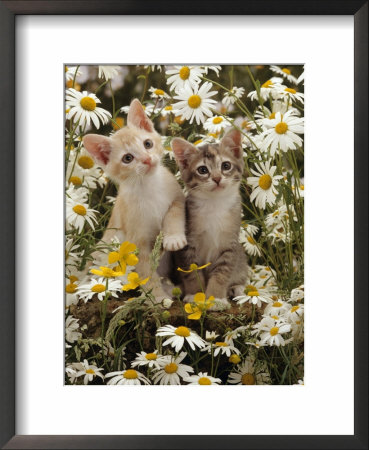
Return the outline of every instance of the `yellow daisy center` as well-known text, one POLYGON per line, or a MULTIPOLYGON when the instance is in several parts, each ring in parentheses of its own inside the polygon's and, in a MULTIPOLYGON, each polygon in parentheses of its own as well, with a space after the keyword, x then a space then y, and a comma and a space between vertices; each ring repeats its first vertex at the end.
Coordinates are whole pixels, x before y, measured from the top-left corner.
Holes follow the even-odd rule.
POLYGON ((82 108, 88 111, 92 111, 95 110, 96 106, 96 103, 94 99, 90 97, 86 96, 88 97, 84 97, 80 100, 80 104, 82 108))
POLYGON ((281 134, 285 134, 288 129, 288 125, 284 122, 279 122, 275 127, 275 129, 276 133, 281 134))
POLYGON ((94 166, 94 162, 92 158, 86 155, 79 157, 78 162, 79 166, 83 168, 84 169, 89 169, 93 167, 94 166))
POLYGON ((271 316, 274 320, 279 320, 279 317, 275 315, 271 316))
POLYGON ((248 373, 244 373, 246 374, 242 375, 241 380, 242 385, 254 385, 255 383, 255 378, 252 374, 248 373))
POLYGON ((179 74, 180 78, 183 80, 187 80, 189 78, 190 74, 190 70, 188 66, 184 66, 180 69, 179 74))
POLYGON ((92 369, 87 369, 86 372, 86 374, 95 374, 95 371, 92 369))
POLYGON ((203 139, 200 139, 196 141, 195 140, 194 145, 197 145, 201 143, 202 141, 203 143, 203 139))
POLYGON ((296 312, 299 308, 299 306, 297 305, 292 307, 290 312, 292 313, 296 312))
POLYGON ((283 304, 277 301, 275 302, 274 302, 272 306, 275 307, 281 307, 282 305, 283 304))
POLYGON ((82 205, 78 205, 80 204, 73 206, 73 211, 77 214, 83 216, 85 216, 87 212, 85 207, 82 205))
POLYGON ((169 111, 173 110, 173 107, 170 105, 169 105, 165 107, 164 110, 169 111))
POLYGON ((138 377, 137 371, 133 369, 129 369, 124 372, 123 377, 127 379, 137 379, 138 377))
POLYGON ((70 176, 69 182, 73 184, 74 185, 78 185, 82 184, 82 181, 80 177, 76 176, 72 176, 71 178, 70 176))
POLYGON ((247 236, 247 239, 250 244, 255 245, 256 245, 256 243, 254 239, 250 236, 247 236))
POLYGON ((175 331, 175 334, 182 337, 189 337, 190 335, 190 331, 187 327, 183 326, 179 326, 175 331))
POLYGON ((210 385, 212 384, 210 379, 206 377, 201 377, 200 379, 199 377, 198 384, 201 385, 210 385))
POLYGON ((283 72, 287 74, 288 75, 292 74, 291 73, 291 71, 289 69, 285 68, 283 68, 282 71, 283 72))
POLYGON ((66 65, 65 68, 65 73, 68 72, 69 69, 66 65))
POLYGON ((279 327, 272 327, 270 330, 270 334, 273 336, 277 335, 279 331, 279 327))
POLYGON ((276 114, 277 113, 273 112, 269 115, 269 119, 274 119, 276 115, 276 114))
POLYGON ((156 89, 154 92, 154 94, 158 95, 162 95, 161 96, 165 94, 165 93, 164 91, 160 89, 156 89))
POLYGON ((70 282, 73 283, 78 280, 78 277, 74 275, 71 275, 69 278, 70 282))
POLYGON ((213 124, 218 124, 222 122, 223 120, 223 118, 221 117, 216 117, 212 120, 213 124))
POLYGON ((71 294, 75 292, 78 286, 77 285, 73 283, 68 283, 70 284, 67 284, 65 289, 67 293, 70 293, 71 294))
POLYGON ((272 179, 270 175, 269 174, 265 174, 261 176, 260 177, 258 183, 260 187, 264 190, 268 190, 271 187, 272 183, 272 179))
POLYGON ((173 363, 169 363, 171 364, 166 365, 164 369, 166 373, 171 374, 175 373, 175 371, 176 373, 178 368, 177 364, 173 363))
POLYGON ((269 87, 273 86, 273 82, 270 80, 267 81, 260 87, 265 88, 271 88, 269 87))
POLYGON ((285 92, 291 93, 292 94, 296 94, 297 92, 295 89, 291 88, 285 88, 285 92))
POLYGON ((228 344, 225 342, 216 342, 215 345, 219 347, 228 347, 228 344))
POLYGON ((91 287, 91 291, 96 293, 100 293, 105 291, 106 288, 105 285, 101 284, 95 284, 95 285, 91 287))
POLYGON ((241 360, 241 358, 236 354, 232 354, 229 358, 229 362, 231 362, 233 364, 238 364, 241 360))
POLYGON ((304 190, 304 185, 300 185, 300 190, 304 190))
POLYGON ((302 322, 300 320, 299 320, 294 323, 298 325, 302 322))
POLYGON ((275 210, 277 211, 273 212, 272 217, 276 217, 279 213, 279 210, 275 210))
POLYGON ((195 94, 195 95, 190 96, 188 100, 188 105, 193 109, 197 109, 201 104, 201 97, 195 94))
POLYGON ((249 122, 246 120, 244 120, 241 124, 241 128, 246 129, 248 129, 250 126, 249 122))
POLYGON ((256 290, 252 291, 248 292, 248 293, 247 295, 252 297, 254 296, 258 296, 260 295, 258 291, 256 290))
POLYGON ((150 361, 152 360, 156 360, 157 359, 157 355, 154 353, 149 353, 145 355, 145 358, 150 361))

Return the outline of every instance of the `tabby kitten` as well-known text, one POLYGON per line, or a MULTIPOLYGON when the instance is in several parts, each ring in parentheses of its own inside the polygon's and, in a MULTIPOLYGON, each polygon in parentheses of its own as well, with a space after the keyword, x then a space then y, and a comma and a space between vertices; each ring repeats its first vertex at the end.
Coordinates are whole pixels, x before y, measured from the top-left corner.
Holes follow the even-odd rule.
POLYGON ((140 249, 139 260, 136 270, 142 278, 152 275, 150 287, 154 288, 153 292, 159 301, 165 296, 161 288, 157 274, 151 274, 149 257, 158 233, 163 230, 163 245, 165 250, 174 251, 182 248, 186 245, 185 228, 184 196, 180 187, 174 176, 161 163, 163 149, 160 136, 155 130, 152 122, 146 115, 140 102, 136 98, 131 102, 127 119, 127 126, 119 130, 110 137, 94 134, 88 134, 83 139, 83 144, 109 177, 119 185, 119 190, 108 226, 102 240, 108 244, 115 235, 119 238, 120 242, 127 241, 133 242, 140 249))
POLYGON ((245 254, 239 240, 239 234, 241 222, 241 199, 239 190, 244 164, 241 143, 241 133, 233 128, 223 138, 220 144, 207 144, 197 148, 183 139, 177 138, 172 139, 172 147, 184 181, 188 191, 186 202, 186 234, 188 245, 183 249, 173 254, 176 265, 187 270, 192 262, 201 265, 212 262, 207 268, 196 272, 187 273, 179 272, 186 301, 191 301, 194 294, 200 291, 198 277, 199 276, 207 297, 213 295, 216 299, 216 305, 221 309, 230 306, 226 295, 234 296, 243 294, 248 268, 245 254))

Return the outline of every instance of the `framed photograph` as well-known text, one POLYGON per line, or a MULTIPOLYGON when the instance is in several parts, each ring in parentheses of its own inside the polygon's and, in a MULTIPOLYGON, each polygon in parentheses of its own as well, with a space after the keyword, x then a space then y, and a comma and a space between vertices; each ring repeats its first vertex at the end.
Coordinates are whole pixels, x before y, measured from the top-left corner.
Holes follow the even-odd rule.
POLYGON ((1 112, 2 166, 2 201, 7 207, 1 223, 5 289, 1 306, 2 354, 0 442, 6 448, 367 448, 367 303, 362 293, 367 291, 367 56, 368 6, 366 1, 291 4, 263 1, 249 4, 213 5, 209 16, 207 3, 179 5, 114 2, 1 1, 1 58, 0 86, 6 102, 1 112))

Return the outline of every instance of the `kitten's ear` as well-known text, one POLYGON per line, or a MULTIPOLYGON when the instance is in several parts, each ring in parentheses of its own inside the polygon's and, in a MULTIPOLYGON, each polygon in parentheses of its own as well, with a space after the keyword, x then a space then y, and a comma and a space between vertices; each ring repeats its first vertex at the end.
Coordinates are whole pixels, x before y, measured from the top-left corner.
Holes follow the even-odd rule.
POLYGON ((127 122, 128 126, 133 126, 138 128, 143 129, 149 132, 153 132, 154 128, 152 122, 147 116, 139 100, 135 99, 131 102, 127 118, 127 122))
POLYGON ((87 151, 100 163, 104 165, 108 163, 111 151, 111 145, 110 138, 101 135, 93 134, 88 134, 83 137, 83 144, 87 151))
POLYGON ((192 155, 199 151, 196 147, 185 140, 180 138, 175 138, 171 141, 171 145, 175 156, 175 158, 180 168, 180 169, 187 168, 189 159, 191 159, 192 155))
POLYGON ((234 155, 237 159, 241 158, 243 156, 242 145, 242 136, 240 131, 234 128, 232 128, 226 133, 221 142, 221 146, 226 149, 229 149, 234 155))

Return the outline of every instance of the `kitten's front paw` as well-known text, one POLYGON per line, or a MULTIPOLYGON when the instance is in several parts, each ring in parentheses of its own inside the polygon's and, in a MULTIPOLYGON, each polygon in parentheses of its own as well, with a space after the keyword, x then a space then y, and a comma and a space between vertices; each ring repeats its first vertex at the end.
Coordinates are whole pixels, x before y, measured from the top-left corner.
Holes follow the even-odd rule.
POLYGON ((208 308, 212 311, 222 311, 226 309, 229 309, 231 306, 227 299, 225 298, 215 298, 214 303, 214 305, 210 308, 208 308))
POLYGON ((187 241, 185 235, 183 234, 172 234, 174 235, 170 235, 164 236, 163 241, 163 246, 165 250, 170 251, 176 251, 181 249, 187 245, 187 241))

